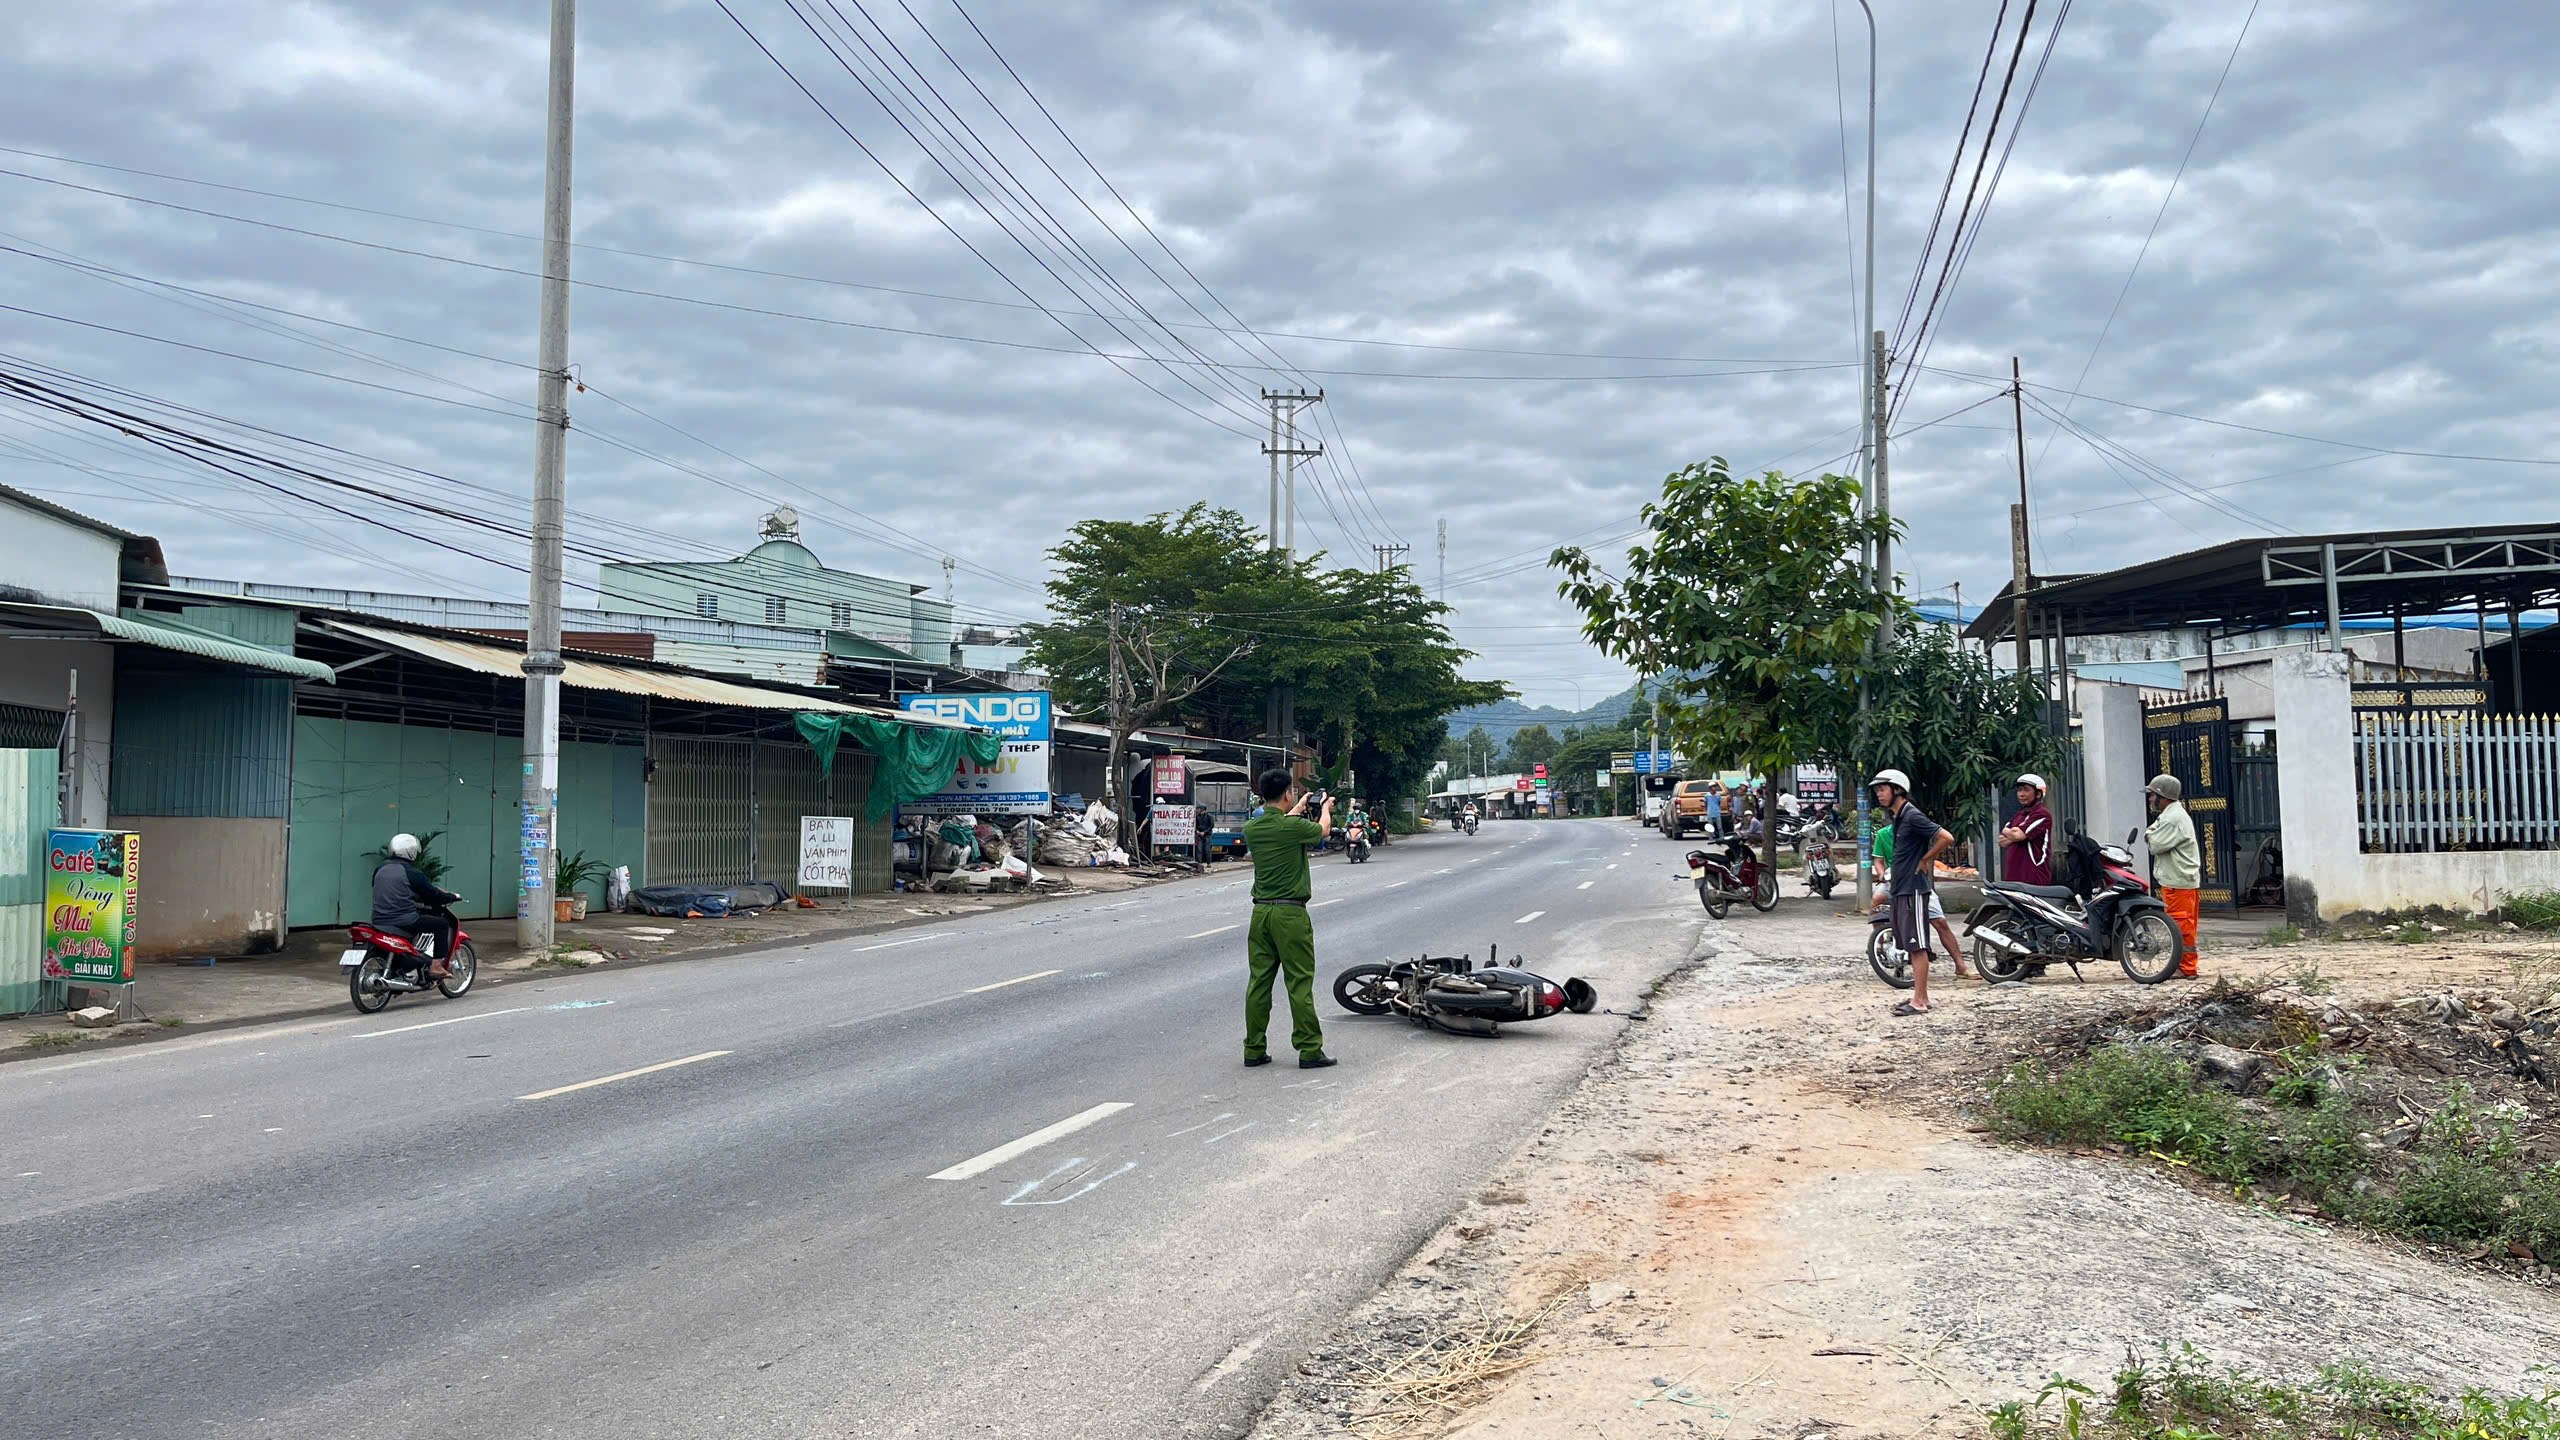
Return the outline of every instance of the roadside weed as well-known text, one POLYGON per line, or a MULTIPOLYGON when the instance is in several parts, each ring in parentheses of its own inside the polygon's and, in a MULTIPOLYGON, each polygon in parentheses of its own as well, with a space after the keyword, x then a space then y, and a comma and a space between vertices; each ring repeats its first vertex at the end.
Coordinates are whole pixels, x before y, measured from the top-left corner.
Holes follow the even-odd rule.
POLYGON ((36 1048, 58 1048, 78 1044, 81 1036, 75 1031, 53 1031, 30 1034, 23 1041, 26 1046, 36 1048))
POLYGON ((2286 946, 2298 943, 2303 939, 2301 930, 2297 926, 2287 923, 2268 926, 2262 935, 2263 943, 2270 946, 2286 946))
POLYGON ((2306 961, 2294 965, 2287 971, 2287 983, 2297 992, 2307 997, 2314 997, 2329 994, 2335 989, 2334 983, 2326 977, 2317 963, 2306 961))
POLYGON ((2103 1412, 2088 1407, 2096 1391, 2056 1373, 2030 1402, 2012 1400, 1985 1412, 1993 1440, 2560 1440, 2560 1382, 2549 1369, 2537 1369, 2520 1392, 2503 1396, 2475 1386, 2449 1400, 2355 1359, 2325 1365, 2308 1384, 2287 1384, 2218 1365, 2190 1344, 2161 1342, 2148 1360, 2129 1347, 2103 1412))
POLYGON ((2526 930, 2560 930, 2560 891, 2543 891, 2509 896, 2502 901, 2501 908, 2506 918, 2526 930))
POLYGON ((2432 933, 2421 922, 2411 921, 2404 924, 2389 937, 2396 943, 2407 945, 2426 944, 2432 937, 2432 933))

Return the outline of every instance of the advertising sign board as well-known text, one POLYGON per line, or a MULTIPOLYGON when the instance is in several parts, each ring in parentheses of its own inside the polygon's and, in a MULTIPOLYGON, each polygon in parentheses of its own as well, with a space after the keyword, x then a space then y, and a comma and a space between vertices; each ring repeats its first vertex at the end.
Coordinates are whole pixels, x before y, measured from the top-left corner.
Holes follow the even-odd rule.
POLYGON ((1159 796, 1176 796, 1186 793, 1189 783, 1187 767, 1181 757, 1156 757, 1151 766, 1152 783, 1151 794, 1159 796))
POLYGON ((96 983, 119 984, 131 982, 137 918, 140 838, 137 832, 55 829, 47 833, 43 967, 46 977, 96 983))
POLYGON ((1516 777, 1514 783, 1516 792, 1531 792, 1535 787, 1535 782, 1529 777, 1516 777))
POLYGON ((981 694, 919 694, 902 697, 901 707, 992 730, 1003 739, 1003 752, 988 766, 963 758, 950 784, 942 791, 900 807, 905 812, 1004 814, 1046 814, 1052 807, 1051 777, 1052 711, 1049 692, 1006 692, 981 694))
POLYGON ((852 871, 853 820, 848 817, 803 816, 799 857, 798 884, 805 888, 833 888, 850 890, 853 884, 852 871))
POLYGON ((1826 767, 1800 764, 1795 771, 1795 792, 1804 804, 1813 805, 1834 802, 1841 798, 1836 770, 1826 767))
POLYGON ((1197 842, 1196 808, 1191 805, 1156 803, 1151 808, 1152 835, 1154 844, 1159 847, 1191 846, 1197 842))

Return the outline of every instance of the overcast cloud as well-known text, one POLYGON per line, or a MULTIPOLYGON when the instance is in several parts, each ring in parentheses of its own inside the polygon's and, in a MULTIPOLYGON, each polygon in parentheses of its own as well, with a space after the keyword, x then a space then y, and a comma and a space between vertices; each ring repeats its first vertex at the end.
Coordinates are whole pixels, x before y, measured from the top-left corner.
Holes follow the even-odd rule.
MULTIPOLYGON (((1461 637, 1534 702, 1596 701, 1628 677, 1582 645, 1537 558, 1559 540, 1620 535, 1667 470, 1714 453, 1743 466, 1844 468, 1855 439, 1857 335, 1830 0, 1678 6, 1617 0, 1257 4, 978 0, 970 12, 1074 139, 1224 305, 1262 331, 1689 363, 1272 340, 1306 376, 1096 359, 1082 347, 1247 365, 1269 357, 1213 330, 1074 320, 1076 339, 961 245, 953 228, 1044 305, 1083 310, 905 137, 780 0, 730 0, 739 17, 942 218, 905 195, 712 4, 591 4, 581 14, 575 211, 580 242, 844 282, 820 284, 581 249, 573 317, 572 529, 598 551, 690 558, 743 548, 770 497, 794 502, 830 563, 936 584, 951 553, 963 615, 1000 621, 1036 612, 1043 550, 1072 521, 1214 502, 1265 513, 1257 404, 1224 388, 1321 383, 1333 457, 1300 486, 1299 543, 1368 563, 1371 543, 1401 539, 1428 583, 1442 517, 1461 637), (1792 370, 1694 379, 1440 379, 1420 376, 1648 376, 1705 370, 1792 370)), ((543 4, 91 3, 12 7, 0 29, 0 145, 449 222, 385 218, 17 155, 1 159, 1 244, 274 308, 256 312, 0 253, 0 304, 439 397, 429 400, 5 311, 0 351, 481 488, 405 476, 403 494, 520 521, 530 448, 538 226, 546 27, 543 4), (133 195, 479 263, 480 269, 134 202, 133 195)), ((2074 418, 2232 508, 2214 508, 2030 415, 2040 571, 2103 568, 2264 530, 2531 520, 2551 511, 2548 468, 2380 456, 2130 411, 2113 400, 2398 449, 2542 457, 2555 393, 2556 30, 2535 8, 2267 0, 2094 367, 2074 418)), ((2233 45, 2245 5, 2118 2, 2073 10, 1975 250, 1940 315, 1931 366, 2071 386, 2089 357, 2233 45)), ((0 478, 161 537, 182 573, 520 597, 520 577, 0 404, 0 478)), ((1884 2, 1879 322, 1894 329, 1998 5, 1884 2)), ((865 3, 1113 281, 1165 322, 1225 321, 1044 121, 946 0, 906 1, 1083 198, 1180 289, 1151 277, 931 48, 898 0, 865 3)), ((2005 575, 2014 455, 2005 398, 1898 441, 1891 470, 1913 584, 1985 598, 2005 575)), ((1853 181, 1862 168, 1865 29, 1853 2, 1837 17, 1853 181)), ((1986 384, 1926 374, 1901 415, 1913 427, 1993 394, 1986 384)), ((520 562, 503 540, 383 511, 405 527, 520 562)))

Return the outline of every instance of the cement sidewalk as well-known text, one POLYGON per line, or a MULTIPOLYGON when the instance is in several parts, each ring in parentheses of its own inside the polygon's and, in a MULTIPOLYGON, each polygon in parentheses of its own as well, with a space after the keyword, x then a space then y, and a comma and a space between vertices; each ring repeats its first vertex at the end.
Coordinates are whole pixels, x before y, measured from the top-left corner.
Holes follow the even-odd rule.
MULTIPOLYGON (((602 913, 558 927, 554 953, 531 956, 515 946, 512 916, 463 923, 481 962, 477 990, 533 975, 555 977, 568 970, 615 968, 817 942, 1053 900, 1079 899, 1199 877, 1186 872, 1157 878, 1112 869, 1043 870, 1071 883, 1060 890, 985 894, 914 891, 827 898, 816 909, 781 908, 750 915, 690 919, 602 913)), ((142 1018, 109 1029, 77 1029, 59 1013, 0 1020, 0 1063, 17 1059, 326 1013, 350 1009, 346 978, 336 962, 348 932, 335 927, 293 931, 282 952, 220 960, 209 966, 148 962, 137 966, 132 998, 142 1018)), ((1214 876, 1243 870, 1240 864, 1219 862, 1204 872, 1214 876)))

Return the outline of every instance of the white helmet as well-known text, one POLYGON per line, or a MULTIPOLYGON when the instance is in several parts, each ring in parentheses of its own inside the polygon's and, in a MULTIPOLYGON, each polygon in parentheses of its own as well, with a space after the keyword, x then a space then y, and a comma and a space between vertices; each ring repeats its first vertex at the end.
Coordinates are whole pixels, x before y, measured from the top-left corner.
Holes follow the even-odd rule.
POLYGON ((401 833, 391 838, 386 851, 394 858, 415 862, 422 854, 421 842, 413 834, 401 833))
POLYGON ((2046 792, 2049 788, 2043 778, 2033 773, 2027 773, 2019 776, 2015 782, 2016 787, 2031 787, 2040 793, 2046 792))
POLYGON ((1903 791, 1907 794, 1912 788, 1907 775, 1896 767, 1879 770, 1868 783, 1868 788, 1872 790, 1875 786, 1890 784, 1903 791))

